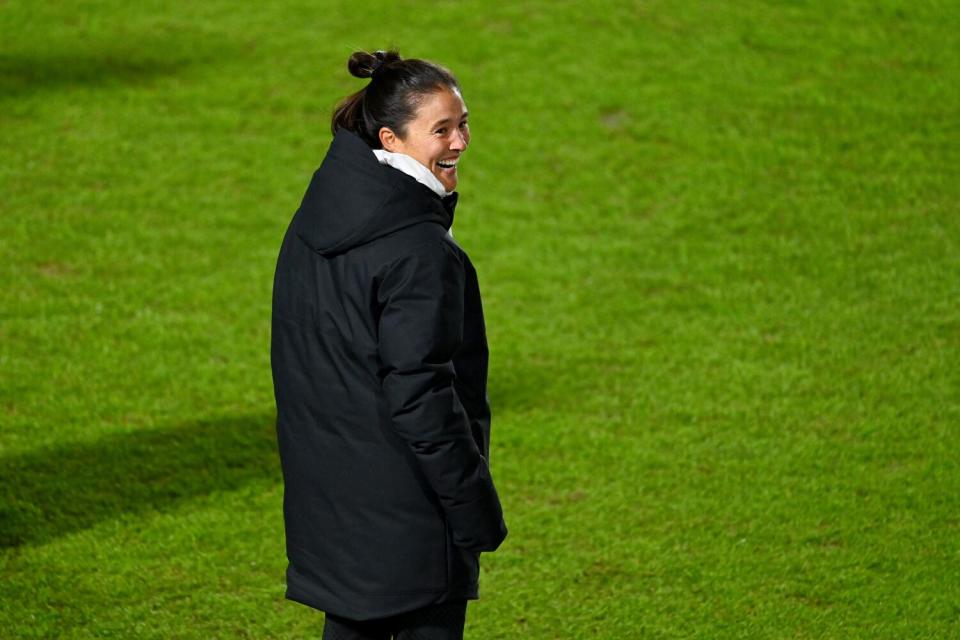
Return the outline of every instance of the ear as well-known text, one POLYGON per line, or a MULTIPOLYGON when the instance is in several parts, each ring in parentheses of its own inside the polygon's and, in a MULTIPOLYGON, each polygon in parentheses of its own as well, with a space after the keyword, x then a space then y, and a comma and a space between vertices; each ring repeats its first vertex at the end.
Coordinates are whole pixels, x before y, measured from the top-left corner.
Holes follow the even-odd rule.
POLYGON ((398 136, 388 127, 382 127, 379 131, 379 138, 382 146, 386 151, 393 152, 398 152, 399 148, 401 147, 402 143, 398 136))

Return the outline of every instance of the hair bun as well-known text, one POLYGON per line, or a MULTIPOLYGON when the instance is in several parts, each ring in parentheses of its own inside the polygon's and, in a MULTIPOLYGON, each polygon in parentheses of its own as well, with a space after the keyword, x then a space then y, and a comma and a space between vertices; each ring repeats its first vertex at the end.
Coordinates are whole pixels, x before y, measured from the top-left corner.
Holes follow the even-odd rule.
POLYGON ((360 78, 370 78, 384 65, 392 63, 401 60, 399 52, 394 50, 388 51, 379 50, 372 53, 361 51, 354 52, 348 60, 348 69, 353 76, 360 78))

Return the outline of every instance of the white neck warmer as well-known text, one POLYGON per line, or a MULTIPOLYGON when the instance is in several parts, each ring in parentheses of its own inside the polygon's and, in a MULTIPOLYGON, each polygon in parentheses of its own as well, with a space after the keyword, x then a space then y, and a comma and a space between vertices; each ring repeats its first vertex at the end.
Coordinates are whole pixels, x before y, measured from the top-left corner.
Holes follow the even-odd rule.
POLYGON ((409 155, 391 152, 381 149, 374 149, 373 152, 380 163, 388 165, 410 176, 433 191, 442 198, 453 193, 446 191, 439 179, 425 166, 409 155))

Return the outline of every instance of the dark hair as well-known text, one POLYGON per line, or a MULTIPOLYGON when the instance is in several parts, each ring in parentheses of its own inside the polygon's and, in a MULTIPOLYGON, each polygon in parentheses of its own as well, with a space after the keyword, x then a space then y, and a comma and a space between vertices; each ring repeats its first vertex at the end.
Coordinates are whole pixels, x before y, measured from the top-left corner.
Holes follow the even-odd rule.
POLYGON ((435 63, 418 59, 402 59, 396 50, 370 53, 359 51, 353 53, 348 61, 348 68, 352 76, 371 79, 366 87, 340 101, 333 114, 331 127, 334 134, 341 128, 357 133, 371 148, 377 149, 382 147, 379 137, 381 127, 387 127, 401 138, 405 137, 407 124, 415 117, 417 109, 426 95, 445 89, 459 89, 459 84, 450 71, 435 63))

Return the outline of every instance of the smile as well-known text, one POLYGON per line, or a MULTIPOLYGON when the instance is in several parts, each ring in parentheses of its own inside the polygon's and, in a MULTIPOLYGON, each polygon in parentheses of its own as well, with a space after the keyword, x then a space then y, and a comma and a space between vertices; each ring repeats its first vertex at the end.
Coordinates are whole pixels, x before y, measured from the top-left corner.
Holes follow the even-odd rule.
POLYGON ((455 168, 459 159, 452 160, 442 161, 437 161, 437 165, 442 168, 446 169, 455 168))

